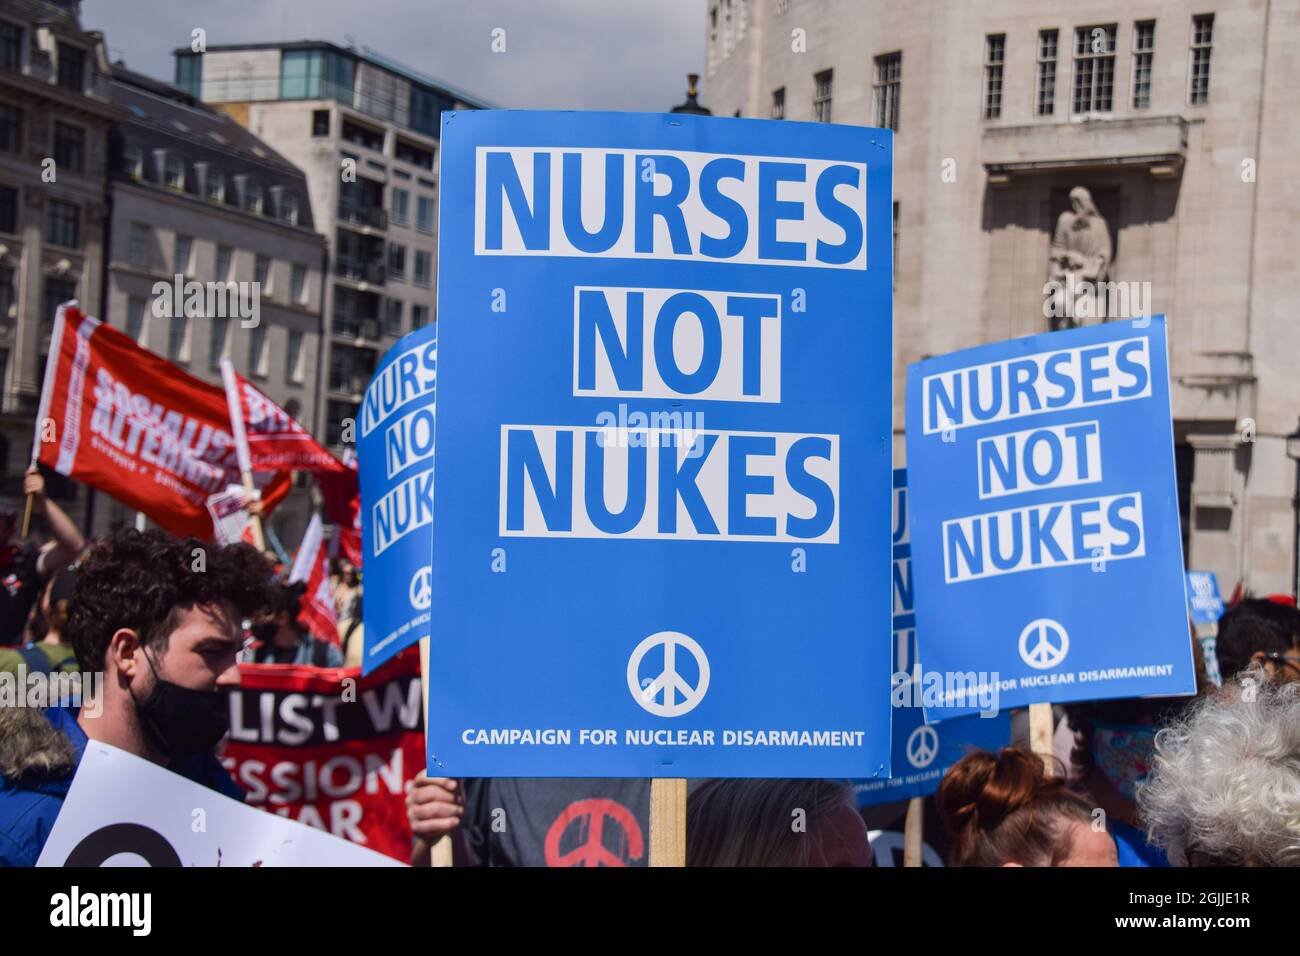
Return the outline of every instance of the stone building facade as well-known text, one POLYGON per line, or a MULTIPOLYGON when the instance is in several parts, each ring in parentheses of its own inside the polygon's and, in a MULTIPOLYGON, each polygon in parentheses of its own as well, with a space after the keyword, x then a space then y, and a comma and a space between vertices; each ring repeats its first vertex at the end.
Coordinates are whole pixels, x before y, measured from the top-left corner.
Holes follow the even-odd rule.
MULTIPOLYGON (((220 359, 229 356, 235 367, 313 433, 318 432, 325 241, 315 230, 305 174, 223 112, 210 108, 180 90, 116 65, 109 85, 111 101, 125 114, 109 138, 109 198, 111 209, 107 264, 108 280, 102 317, 144 346, 202 379, 220 384, 220 359), (214 297, 201 308, 176 308, 176 295, 158 295, 155 290, 174 290, 179 282, 219 290, 227 283, 242 298, 214 297)), ((298 543, 313 510, 309 481, 304 477, 268 521, 268 526, 290 550, 298 543)), ((127 521, 127 510, 110 500, 95 515, 96 531, 127 521)))
MULTIPOLYGON (((21 496, 22 475, 30 460, 35 419, 56 305, 73 298, 97 315, 102 307, 104 244, 108 211, 105 192, 109 130, 122 114, 111 102, 108 81, 109 68, 102 35, 81 30, 78 3, 9 0, 0 9, 0 496, 21 496)), ((69 505, 77 492, 73 483, 53 478, 48 491, 69 505)))
POLYGON ((1240 581, 1252 593, 1292 592, 1295 575, 1297 465, 1285 452, 1300 415, 1300 267, 1294 244, 1300 219, 1300 113, 1293 100, 1300 83, 1300 0, 1153 0, 1146 2, 1011 0, 981 4, 944 0, 899 4, 875 0, 710 0, 703 5, 708 48, 700 99, 718 115, 886 126, 895 129, 895 457, 901 463, 905 366, 923 356, 1048 330, 1043 302, 1053 228, 1074 186, 1087 187, 1111 230, 1110 280, 1149 297, 1150 312, 1168 315, 1176 460, 1188 567, 1215 572, 1227 591, 1240 581))
POLYGON ((355 420, 365 388, 380 358, 400 336, 436 320, 437 154, 442 110, 486 107, 482 101, 369 51, 314 41, 210 46, 203 52, 176 50, 176 82, 240 122, 306 172, 317 228, 327 236, 330 251, 323 303, 326 327, 322 357, 324 382, 317 414, 328 444, 337 449, 347 442, 347 423, 355 420))

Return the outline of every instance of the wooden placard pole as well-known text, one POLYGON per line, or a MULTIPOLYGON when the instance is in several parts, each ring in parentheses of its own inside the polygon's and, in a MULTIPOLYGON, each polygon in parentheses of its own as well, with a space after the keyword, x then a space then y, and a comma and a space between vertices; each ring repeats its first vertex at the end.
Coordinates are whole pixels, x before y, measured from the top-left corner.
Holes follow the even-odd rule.
POLYGON ((923 863, 922 857, 924 806, 924 798, 917 796, 909 799, 906 813, 904 831, 904 848, 903 863, 904 867, 921 867, 923 863))
MULTIPOLYGON (((24 540, 28 537, 29 533, 31 517, 33 512, 33 497, 30 493, 26 495, 24 513, 22 521, 20 538, 24 540)), ((36 467, 36 460, 33 458, 29 470, 36 467)))
MULTIPOLYGON (((426 750, 427 752, 428 715, 429 637, 424 637, 419 641, 420 655, 421 698, 426 736, 426 750)), ((443 836, 430 849, 430 867, 453 867, 452 842, 450 836, 443 836)))
POLYGON ((654 778, 651 782, 649 828, 649 866, 654 867, 686 867, 686 780, 681 778, 654 778))
MULTIPOLYGON (((250 522, 253 532, 254 542, 259 551, 265 552, 266 545, 262 521, 260 514, 252 513, 250 517, 250 522)), ((252 473, 248 471, 242 471, 243 485, 250 501, 258 499, 258 492, 255 485, 252 473)))
POLYGON ((1031 750, 1042 759, 1048 776, 1054 776, 1056 769, 1054 757, 1053 740, 1054 731, 1052 705, 1048 703, 1030 704, 1029 711, 1029 729, 1031 750))

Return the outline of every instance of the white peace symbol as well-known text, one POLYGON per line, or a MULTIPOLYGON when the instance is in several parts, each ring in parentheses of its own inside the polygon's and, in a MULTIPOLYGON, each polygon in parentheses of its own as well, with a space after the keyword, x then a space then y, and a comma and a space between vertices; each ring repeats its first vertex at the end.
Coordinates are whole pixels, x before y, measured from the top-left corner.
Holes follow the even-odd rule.
POLYGON ((431 604, 431 568, 426 566, 418 569, 412 577, 409 585, 408 594, 412 607, 417 610, 428 610, 431 604))
POLYGON ((939 743, 937 733, 932 727, 923 725, 918 727, 910 734, 906 744, 906 752, 908 761, 917 769, 922 769, 931 764, 937 755, 939 743))
POLYGON ((629 659, 627 670, 627 682, 629 690, 640 707, 657 716, 672 717, 684 715, 696 707, 709 688, 710 672, 708 660, 700 645, 687 635, 678 632, 662 631, 651 635, 639 643, 629 659), (656 646, 663 646, 664 671, 642 687, 639 678, 639 667, 646 654, 656 646), (675 655, 679 645, 695 659, 699 673, 699 684, 693 688, 676 672, 675 655), (664 702, 658 703, 655 699, 662 692, 664 702), (679 693, 681 701, 675 700, 679 693))
POLYGON ((1022 660, 1032 668, 1040 670, 1049 669, 1061 663, 1067 655, 1069 647, 1069 636, 1063 625, 1051 619, 1041 618, 1032 621, 1026 625, 1019 636, 1018 649, 1022 660), (1049 636, 1049 632, 1056 637, 1055 643, 1049 636))

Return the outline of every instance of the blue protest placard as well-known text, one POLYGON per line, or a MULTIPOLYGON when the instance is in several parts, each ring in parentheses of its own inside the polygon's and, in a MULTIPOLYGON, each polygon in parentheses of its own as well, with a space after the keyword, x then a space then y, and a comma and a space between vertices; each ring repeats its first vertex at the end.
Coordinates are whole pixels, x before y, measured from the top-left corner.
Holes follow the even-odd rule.
POLYGON ((429 766, 451 776, 884 776, 889 761, 889 495, 891 463, 891 134, 864 128, 673 115, 493 111, 443 114, 439 265, 440 367, 432 604, 440 626, 430 657, 429 766))
POLYGON ((1195 571, 1187 571, 1186 576, 1186 589, 1189 614, 1194 624, 1216 624, 1225 611, 1216 576, 1213 572, 1195 571))
MULTIPOLYGON (((980 682, 999 681, 1001 706, 1194 692, 1195 682, 1184 598, 1183 566, 1173 452, 1165 319, 1160 316, 1034 336, 958 352, 910 365, 907 380, 907 444, 913 565, 920 658, 928 670, 977 673, 980 682)), ((969 700, 955 712, 976 710, 969 700)))
POLYGON ((357 450, 361 499, 364 586, 363 611, 363 674, 367 674, 405 648, 430 634, 430 557, 432 542, 437 332, 433 324, 404 335, 383 357, 364 395, 357 427, 357 450))
POLYGON ((891 699, 893 704, 891 776, 887 779, 852 781, 859 807, 893 802, 934 793, 950 766, 971 751, 980 749, 996 751, 1010 743, 1010 714, 999 709, 995 687, 987 690, 980 715, 954 718, 926 724, 925 693, 931 694, 931 718, 943 716, 938 706, 948 682, 937 672, 926 673, 917 658, 914 606, 915 592, 912 584, 910 531, 908 523, 907 470, 894 469, 892 509, 894 672, 891 681, 891 699))

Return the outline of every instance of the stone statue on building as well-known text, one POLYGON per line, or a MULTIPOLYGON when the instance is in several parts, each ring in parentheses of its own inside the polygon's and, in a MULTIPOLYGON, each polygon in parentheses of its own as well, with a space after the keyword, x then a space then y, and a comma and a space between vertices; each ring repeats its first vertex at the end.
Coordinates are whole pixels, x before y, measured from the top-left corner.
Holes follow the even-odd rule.
POLYGON ((1097 209, 1088 190, 1079 185, 1069 191, 1071 209, 1061 214, 1057 221, 1049 249, 1049 280, 1045 288, 1044 311, 1053 330, 1100 323, 1104 321, 1106 296, 1098 284, 1107 280, 1112 257, 1112 247, 1108 225, 1097 209))

